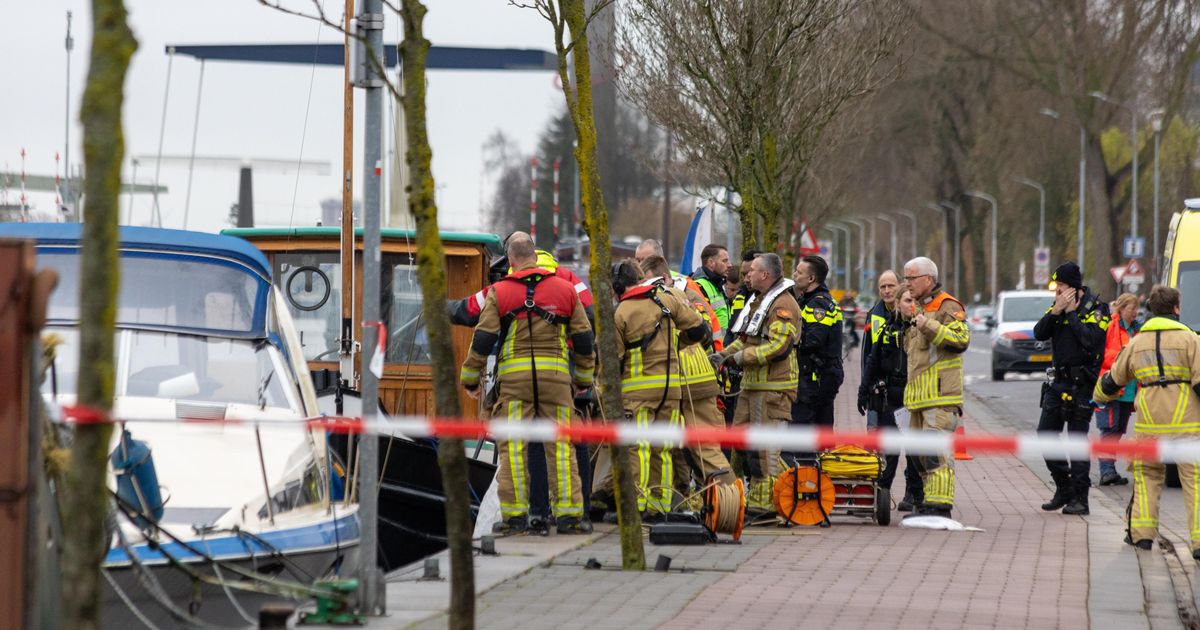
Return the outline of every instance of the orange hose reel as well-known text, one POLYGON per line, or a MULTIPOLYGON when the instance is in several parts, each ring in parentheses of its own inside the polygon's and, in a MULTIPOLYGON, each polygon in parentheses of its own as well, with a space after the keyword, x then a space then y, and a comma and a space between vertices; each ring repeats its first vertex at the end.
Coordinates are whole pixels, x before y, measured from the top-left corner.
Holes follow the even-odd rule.
POLYGON ((795 524, 810 526, 822 523, 833 508, 836 500, 836 491, 833 483, 828 476, 820 473, 817 468, 810 466, 797 466, 786 471, 777 478, 772 491, 773 504, 780 517, 795 524))

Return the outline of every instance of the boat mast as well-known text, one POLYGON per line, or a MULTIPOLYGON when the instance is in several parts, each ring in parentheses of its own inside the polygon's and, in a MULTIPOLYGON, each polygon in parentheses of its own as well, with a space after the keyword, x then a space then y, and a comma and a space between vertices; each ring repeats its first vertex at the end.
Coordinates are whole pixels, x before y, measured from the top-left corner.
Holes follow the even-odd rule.
POLYGON ((65 40, 66 58, 66 91, 64 157, 64 178, 65 184, 62 203, 70 212, 68 219, 79 220, 79 216, 73 202, 71 179, 70 162, 71 101, 70 64, 74 41, 71 34, 72 12, 67 10, 67 27, 65 40))
POLYGON ((344 14, 345 25, 344 30, 343 159, 343 178, 340 251, 341 289, 341 326, 339 359, 340 377, 347 389, 356 389, 357 383, 354 359, 354 263, 353 175, 353 156, 354 88, 351 78, 351 63, 350 58, 352 21, 354 13, 354 0, 346 0, 344 14))

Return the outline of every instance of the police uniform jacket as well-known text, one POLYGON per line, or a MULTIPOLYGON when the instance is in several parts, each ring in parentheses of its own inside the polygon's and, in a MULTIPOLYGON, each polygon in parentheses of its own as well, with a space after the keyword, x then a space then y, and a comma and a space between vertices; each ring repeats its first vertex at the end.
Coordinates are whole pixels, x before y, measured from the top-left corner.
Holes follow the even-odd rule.
POLYGON ((842 312, 833 299, 826 285, 821 284, 814 289, 799 295, 798 302, 802 324, 796 350, 799 369, 798 399, 807 402, 832 400, 843 380, 842 351, 843 317, 842 312))
POLYGON ((1052 386, 1062 391, 1081 389, 1091 391, 1099 374, 1103 361, 1106 342, 1106 332, 1110 321, 1108 305, 1101 300, 1085 287, 1079 304, 1075 311, 1055 314, 1049 308, 1033 328, 1035 339, 1042 341, 1052 340, 1054 377, 1052 386))

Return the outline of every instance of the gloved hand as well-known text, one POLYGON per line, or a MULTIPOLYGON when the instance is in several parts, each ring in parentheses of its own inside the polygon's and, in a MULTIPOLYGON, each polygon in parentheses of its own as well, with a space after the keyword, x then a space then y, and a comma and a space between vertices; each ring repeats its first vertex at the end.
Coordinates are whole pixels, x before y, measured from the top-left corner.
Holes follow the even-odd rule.
POLYGON ((865 416, 867 411, 868 397, 867 392, 861 388, 858 390, 857 403, 857 409, 861 416, 865 416))
POLYGON ((708 355, 708 358, 713 367, 714 371, 719 372, 727 359, 720 353, 712 353, 708 355))

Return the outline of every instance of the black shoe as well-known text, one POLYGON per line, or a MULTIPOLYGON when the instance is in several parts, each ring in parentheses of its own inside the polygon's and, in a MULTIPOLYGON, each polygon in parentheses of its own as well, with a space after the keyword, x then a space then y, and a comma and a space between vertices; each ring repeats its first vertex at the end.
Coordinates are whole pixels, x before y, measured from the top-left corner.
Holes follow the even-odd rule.
POLYGON ((1192 555, 1195 560, 1200 560, 1200 549, 1199 549, 1192 551, 1192 555))
POLYGON ((1059 486, 1056 490, 1054 495, 1050 501, 1041 505, 1041 509, 1045 511, 1057 511, 1070 503, 1072 493, 1066 486, 1059 486))
POLYGON ((897 510, 901 512, 912 512, 917 502, 911 493, 906 493, 897 506, 897 510))
POLYGON ((1124 485, 1128 484, 1128 479, 1114 471, 1113 471, 1102 474, 1099 484, 1100 486, 1119 485, 1124 485))
POLYGON ((618 524, 618 513, 614 510, 612 511, 607 511, 603 516, 602 522, 609 524, 618 524))
POLYGON ((514 516, 504 521, 498 522, 493 525, 493 533, 498 535, 509 536, 521 534, 528 530, 528 520, 526 516, 514 516))
POLYGON ((938 503, 922 503, 916 510, 913 515, 916 516, 934 516, 946 518, 951 518, 952 506, 948 504, 938 503))
POLYGON ((556 530, 558 534, 589 534, 593 532, 593 527, 591 522, 587 520, 582 520, 577 517, 569 516, 565 516, 557 520, 556 530))
POLYGON ((1090 513, 1088 504, 1082 500, 1075 498, 1061 510, 1063 514, 1072 515, 1089 515, 1090 513))
POLYGON ((1151 550, 1153 543, 1153 541, 1148 539, 1142 539, 1133 544, 1136 547, 1143 550, 1151 550))
POLYGON ((643 524, 651 524, 668 522, 668 514, 663 512, 651 511, 648 510, 641 513, 641 519, 643 524))
POLYGON ((545 518, 539 517, 532 517, 529 521, 528 532, 530 535, 549 536, 549 526, 545 518))

